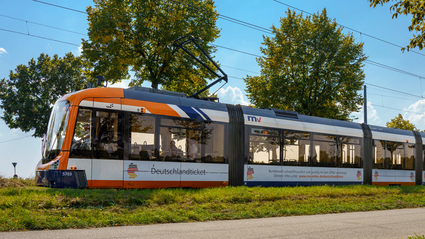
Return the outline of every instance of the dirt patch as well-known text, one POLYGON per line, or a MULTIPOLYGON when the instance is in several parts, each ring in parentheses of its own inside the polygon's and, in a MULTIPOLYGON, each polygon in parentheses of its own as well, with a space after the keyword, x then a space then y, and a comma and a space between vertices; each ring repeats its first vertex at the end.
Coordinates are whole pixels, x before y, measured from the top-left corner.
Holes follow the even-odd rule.
POLYGON ((27 185, 19 179, 15 179, 5 178, 0 176, 0 188, 5 187, 15 187, 15 188, 20 187, 24 187, 27 185))

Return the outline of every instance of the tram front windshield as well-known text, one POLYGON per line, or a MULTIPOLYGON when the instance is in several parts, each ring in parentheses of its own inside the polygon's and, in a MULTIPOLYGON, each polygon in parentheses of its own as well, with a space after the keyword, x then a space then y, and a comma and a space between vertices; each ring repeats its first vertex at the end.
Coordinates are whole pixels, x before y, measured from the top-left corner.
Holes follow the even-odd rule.
POLYGON ((43 163, 47 163, 59 155, 64 140, 68 122, 70 103, 69 101, 60 101, 56 102, 52 110, 48 126, 45 145, 45 150, 43 156, 43 163))

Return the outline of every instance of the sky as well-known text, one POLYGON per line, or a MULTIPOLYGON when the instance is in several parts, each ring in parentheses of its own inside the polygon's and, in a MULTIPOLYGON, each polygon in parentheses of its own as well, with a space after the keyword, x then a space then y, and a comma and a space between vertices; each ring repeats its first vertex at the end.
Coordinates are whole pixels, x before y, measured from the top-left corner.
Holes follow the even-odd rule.
MULTIPOLYGON (((220 36, 213 44, 249 53, 245 54, 218 47, 213 59, 219 62, 229 77, 229 82, 218 93, 221 102, 227 103, 248 105, 243 77, 259 75, 261 69, 257 64, 255 55, 261 55, 263 36, 272 36, 271 34, 227 21, 224 17, 229 17, 267 29, 279 25, 280 18, 285 16, 289 5, 298 9, 296 12, 319 13, 326 7, 329 17, 344 27, 344 33, 353 35, 357 42, 364 42, 364 53, 369 56, 368 60, 384 65, 380 67, 370 63, 364 64, 365 80, 367 87, 367 102, 368 124, 383 126, 400 113, 420 130, 425 130, 425 101, 424 96, 425 82, 421 77, 425 78, 425 68, 421 67, 425 58, 425 52, 414 48, 415 52, 401 52, 399 46, 407 46, 413 33, 408 31, 411 16, 400 16, 393 20, 389 4, 371 9, 367 0, 347 1, 349 0, 215 0, 217 12, 222 16, 217 21, 217 25, 221 30, 220 36), (387 69, 395 67, 396 71, 387 69)), ((90 0, 0 0, 0 79, 8 78, 9 72, 21 64, 27 65, 32 58, 36 59, 42 53, 62 57, 68 52, 80 55, 81 39, 87 39, 87 16, 79 11, 85 11, 87 6, 94 5, 90 0), (68 9, 55 7, 49 4, 59 5, 68 9)), ((2 119, 0 122, 0 176, 12 177, 14 172, 12 162, 17 162, 17 175, 25 178, 34 176, 36 166, 41 157, 41 138, 30 137, 33 132, 25 133, 18 129, 9 129, 2 119)), ((353 118, 358 118, 355 122, 363 123, 363 111, 351 114, 353 118)), ((127 87, 128 80, 114 85, 116 87, 127 87)), ((210 90, 218 90, 217 85, 210 90)), ((0 109, 0 117, 4 113, 0 109)))

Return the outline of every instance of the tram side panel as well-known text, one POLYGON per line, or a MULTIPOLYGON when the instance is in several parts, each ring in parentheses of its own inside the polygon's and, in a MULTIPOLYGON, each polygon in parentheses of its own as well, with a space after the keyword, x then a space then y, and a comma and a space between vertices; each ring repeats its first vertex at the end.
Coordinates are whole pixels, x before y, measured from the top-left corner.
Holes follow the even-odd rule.
POLYGON ((373 155, 372 184, 375 185, 385 186, 394 185, 416 185, 416 175, 415 168, 416 160, 418 159, 415 150, 415 138, 413 132, 409 131, 399 130, 375 126, 370 126, 372 131, 373 143, 373 155))
POLYGON ((128 158, 124 160, 124 174, 123 179, 125 188, 153 188, 186 187, 198 188, 205 187, 216 187, 228 185, 228 177, 229 173, 227 161, 227 149, 225 135, 228 119, 227 112, 209 109, 172 104, 156 103, 144 101, 127 100, 133 107, 122 106, 129 111, 128 153, 128 158), (140 112, 140 107, 146 110, 144 114, 140 112), (168 109, 159 112, 159 108, 168 109), (158 114, 148 114, 154 111, 158 114))
POLYGON ((227 186, 228 178, 228 168, 227 164, 215 164, 201 163, 179 162, 143 161, 126 161, 124 166, 125 170, 124 177, 124 187, 129 188, 157 188, 180 187, 190 187, 194 188, 227 186))
POLYGON ((320 125, 291 120, 283 120, 269 117, 245 114, 247 146, 246 152, 248 160, 244 167, 244 184, 248 186, 285 186, 330 184, 334 185, 349 184, 363 184, 362 154, 361 150, 362 134, 361 128, 357 129, 346 129, 329 125, 320 125), (358 137, 335 136, 348 131, 358 137), (337 147, 337 140, 344 142, 337 147))
POLYGON ((86 170, 89 187, 140 188, 195 187, 211 187, 224 186, 228 185, 227 142, 224 138, 228 120, 226 112, 167 104, 135 100, 123 99, 122 110, 117 109, 122 105, 115 102, 110 102, 111 98, 90 100, 83 100, 80 105, 79 113, 75 129, 77 133, 74 137, 73 147, 67 168, 71 169, 86 170), (107 124, 105 134, 102 123, 107 124), (160 113, 165 115, 155 115, 150 112, 160 113), (193 144, 196 151, 191 154, 193 144), (117 107, 114 111, 111 107, 117 107), (208 116, 208 120, 203 119, 208 116))

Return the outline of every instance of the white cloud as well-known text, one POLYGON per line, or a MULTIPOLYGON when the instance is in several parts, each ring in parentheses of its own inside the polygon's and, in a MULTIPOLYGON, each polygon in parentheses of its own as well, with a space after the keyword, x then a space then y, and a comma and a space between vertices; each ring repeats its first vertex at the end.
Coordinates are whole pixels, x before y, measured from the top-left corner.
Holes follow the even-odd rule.
POLYGON ((80 56, 82 52, 82 45, 80 45, 77 50, 73 50, 75 51, 73 52, 75 56, 80 56))
POLYGON ((0 48, 0 55, 3 54, 7 54, 7 52, 4 48, 0 48))
MULTIPOLYGON (((367 102, 367 118, 368 124, 377 125, 379 125, 380 121, 379 117, 378 117, 376 109, 373 107, 371 102, 367 102)), ((364 123, 364 115, 363 106, 362 109, 358 112, 352 113, 352 116, 359 118, 354 122, 360 123, 364 123)))
POLYGON ((237 87, 234 87, 228 86, 227 89, 220 89, 217 93, 217 95, 220 100, 220 102, 225 103, 237 104, 244 105, 249 105, 249 102, 248 102, 244 100, 242 91, 237 87))
POLYGON ((403 118, 410 121, 410 123, 414 124, 417 128, 421 129, 425 129, 425 99, 422 99, 409 106, 405 110, 410 112, 408 112, 404 113, 403 118), (415 113, 412 112, 417 112, 415 113))

